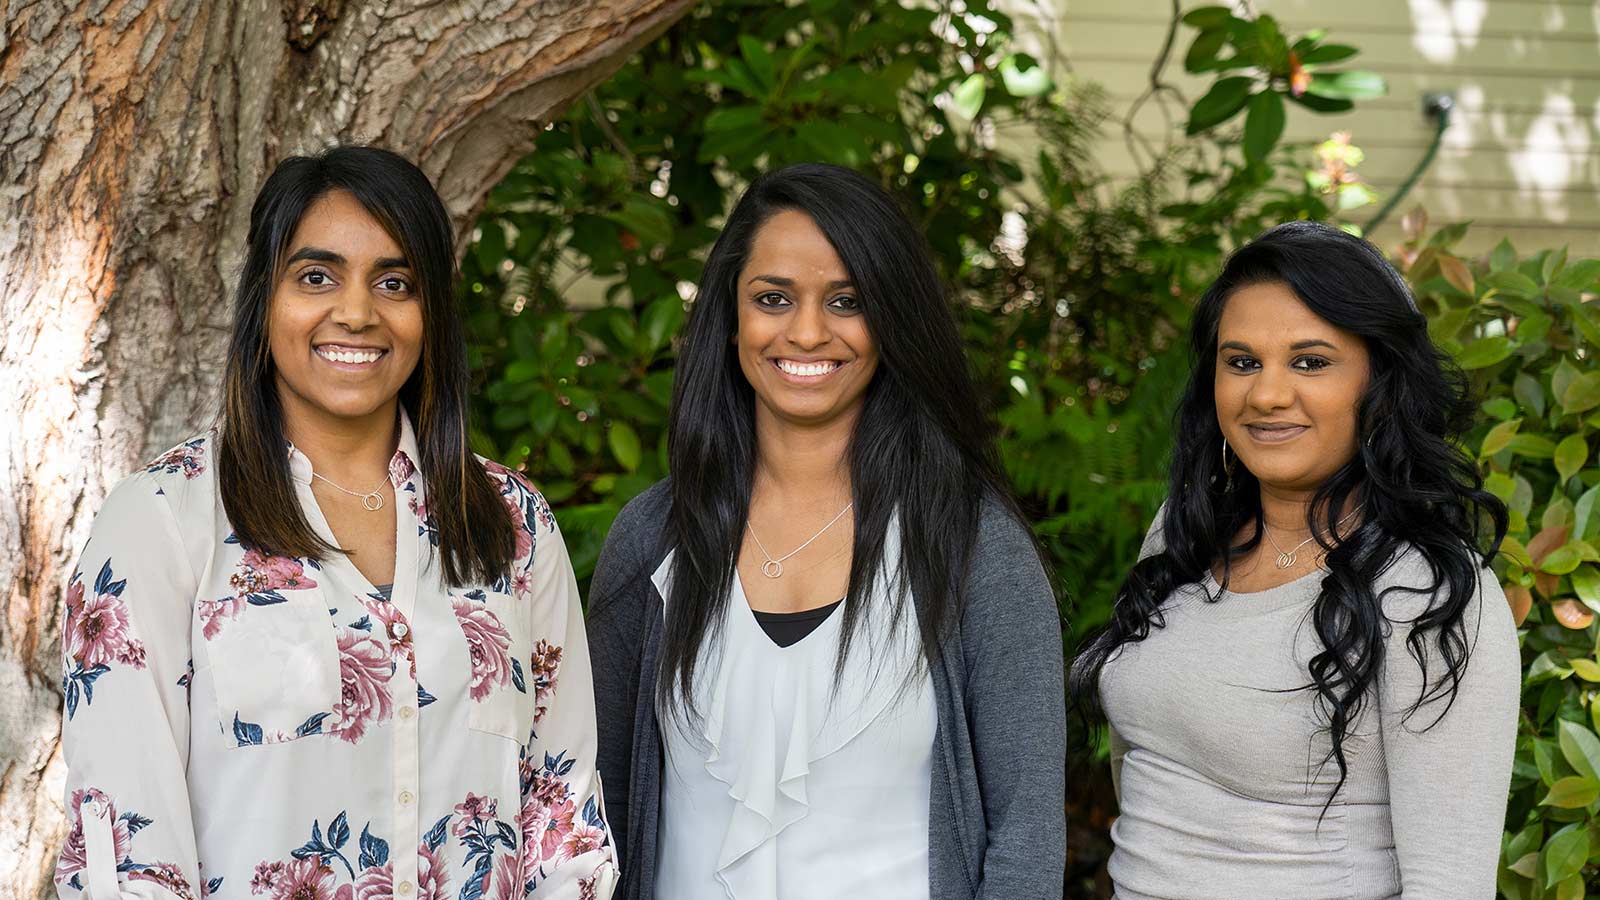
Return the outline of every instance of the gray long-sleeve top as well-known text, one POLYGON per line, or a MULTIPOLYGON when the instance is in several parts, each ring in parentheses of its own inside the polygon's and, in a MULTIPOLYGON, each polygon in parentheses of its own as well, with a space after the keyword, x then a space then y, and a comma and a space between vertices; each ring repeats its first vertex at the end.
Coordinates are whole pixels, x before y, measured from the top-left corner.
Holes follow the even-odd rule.
MULTIPOLYGON (((961 615, 931 670, 938 723, 933 749, 929 843, 931 900, 1041 900, 1062 896, 1066 860, 1065 795, 1066 718, 1058 612, 1051 588, 1023 525, 990 501, 984 503, 961 615)), ((609 534, 594 576, 587 622, 599 728, 598 766, 603 779, 607 812, 623 863, 619 900, 646 900, 653 896, 663 759, 654 699, 662 634, 662 600, 649 579, 669 549, 661 542, 671 501, 667 482, 660 482, 625 506, 609 534)))
MULTIPOLYGON (((1433 700, 1407 718, 1423 687, 1423 671, 1405 645, 1412 621, 1434 602, 1433 594, 1393 591, 1383 598, 1389 632, 1379 679, 1345 744, 1349 777, 1324 816, 1323 805, 1338 777, 1327 729, 1308 685, 1307 660, 1322 648, 1309 617, 1325 573, 1318 572, 1265 592, 1219 595, 1215 581, 1182 587, 1164 606, 1165 625, 1142 642, 1127 644, 1103 671, 1101 696, 1114 733, 1121 812, 1111 831, 1116 846, 1108 867, 1120 900, 1239 900, 1244 897, 1283 900, 1489 900, 1493 896, 1514 749, 1520 684, 1519 650, 1510 608, 1492 573, 1485 571, 1464 619, 1471 655, 1452 706, 1433 700)), ((1419 552, 1400 555, 1381 577, 1376 589, 1428 586, 1434 578, 1419 552)), ((1443 665, 1434 646, 1426 667, 1430 683, 1441 677, 1443 665)))

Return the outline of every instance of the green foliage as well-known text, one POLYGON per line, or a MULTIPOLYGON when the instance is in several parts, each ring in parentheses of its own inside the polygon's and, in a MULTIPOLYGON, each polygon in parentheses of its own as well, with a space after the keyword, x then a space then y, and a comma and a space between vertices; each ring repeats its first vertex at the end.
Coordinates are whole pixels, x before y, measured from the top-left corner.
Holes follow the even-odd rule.
POLYGON ((1600 680, 1595 612, 1600 610, 1600 514, 1600 463, 1592 453, 1600 416, 1600 260, 1571 260, 1564 249, 1520 256, 1507 241, 1482 258, 1466 260, 1452 252, 1466 228, 1453 225, 1426 236, 1426 217, 1418 211, 1406 217, 1407 242, 1397 255, 1429 319, 1433 335, 1469 371, 1485 415, 1467 444, 1479 457, 1487 488, 1507 503, 1511 512, 1510 534, 1495 567, 1521 626, 1526 684, 1499 881, 1500 894, 1508 900, 1583 897, 1600 882, 1600 705, 1594 702, 1600 680))

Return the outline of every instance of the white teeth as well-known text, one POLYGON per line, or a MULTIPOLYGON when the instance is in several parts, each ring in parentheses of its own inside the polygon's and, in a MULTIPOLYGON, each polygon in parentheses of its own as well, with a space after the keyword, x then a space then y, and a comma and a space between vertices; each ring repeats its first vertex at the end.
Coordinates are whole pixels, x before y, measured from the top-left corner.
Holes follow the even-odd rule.
POLYGON ((364 364, 374 362, 381 356, 383 352, 370 350, 360 351, 352 351, 323 347, 316 349, 317 354, 332 361, 353 364, 364 364))
POLYGON ((804 377, 811 377, 823 375, 832 371, 840 365, 838 362, 828 361, 816 363, 798 363, 787 360, 778 360, 777 364, 781 370, 790 375, 804 377))

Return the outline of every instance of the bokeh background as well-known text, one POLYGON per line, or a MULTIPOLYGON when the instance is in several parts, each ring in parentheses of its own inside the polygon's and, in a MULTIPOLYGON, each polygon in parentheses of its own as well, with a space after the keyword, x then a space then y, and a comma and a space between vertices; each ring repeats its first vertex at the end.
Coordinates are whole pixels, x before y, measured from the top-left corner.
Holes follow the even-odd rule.
MULTIPOLYGON (((0 570, 0 763, 0 896, 38 897, 60 832, 59 679, 53 603, 98 500, 121 473, 210 421, 226 302, 250 196, 277 158, 339 140, 377 140, 422 160, 461 225, 462 283, 475 377, 476 449, 529 472, 555 506, 584 584, 619 507, 665 473, 665 423, 676 344, 705 254, 733 197, 754 175, 789 162, 820 159, 858 168, 899 196, 928 234, 998 425, 1007 470, 1052 560, 1062 601, 1064 654, 1100 623, 1161 497, 1172 406, 1187 370, 1183 338, 1190 307, 1232 247, 1283 219, 1325 219, 1376 241, 1411 281, 1437 339, 1471 372, 1483 415, 1468 443, 1492 489, 1513 507, 1512 538, 1494 564, 1522 626, 1527 686, 1499 876, 1502 897, 1573 899, 1600 889, 1600 624, 1600 464, 1593 453, 1600 401, 1600 0, 1259 0, 1222 6, 1149 0, 869 0, 523 3, 435 20, 436 4, 287 2, 281 12, 245 4, 218 13, 174 1, 58 14, 25 2, 9 8, 0 56, 0 123, 26 139, 0 144, 0 373, 19 393, 0 413, 12 498, 0 517, 12 561, 0 570), (186 100, 224 118, 201 127, 198 152, 161 133, 162 116, 186 100), (30 58, 78 61, 52 121, 50 77, 29 85, 30 58), (107 65, 125 70, 106 102, 107 65), (149 140, 167 147, 141 165, 149 140)), ((1073 761, 1068 898, 1109 897, 1103 868, 1115 805, 1102 757, 1073 761)))

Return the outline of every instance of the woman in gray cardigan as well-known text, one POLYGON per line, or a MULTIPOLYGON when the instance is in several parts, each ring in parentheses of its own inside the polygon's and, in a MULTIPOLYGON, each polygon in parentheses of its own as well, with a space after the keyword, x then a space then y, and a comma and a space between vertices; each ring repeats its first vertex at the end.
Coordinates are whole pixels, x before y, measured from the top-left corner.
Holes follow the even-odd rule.
POLYGON ((1110 724, 1120 806, 1109 869, 1119 900, 1380 900, 1489 900, 1493 895, 1515 741, 1520 672, 1516 627, 1497 579, 1487 566, 1507 526, 1506 508, 1482 489, 1475 463, 1456 442, 1474 413, 1460 372, 1434 347, 1405 283, 1371 245, 1330 226, 1296 221, 1274 228, 1235 254, 1196 308, 1192 338, 1196 366, 1178 412, 1167 505, 1116 600, 1112 621, 1073 667, 1075 698, 1103 710, 1110 724))
POLYGON ((1066 731, 1058 608, 1035 545, 1008 494, 954 322, 923 240, 886 192, 852 171, 802 164, 757 179, 739 201, 708 260, 676 372, 669 438, 671 477, 628 503, 611 530, 593 580, 588 619, 607 809, 623 858, 623 898, 767 900, 829 896, 942 900, 1061 897, 1065 862, 1064 779, 1066 731))

